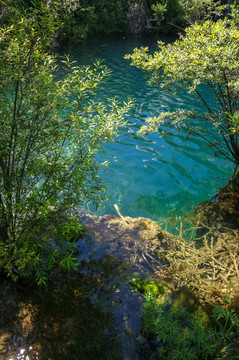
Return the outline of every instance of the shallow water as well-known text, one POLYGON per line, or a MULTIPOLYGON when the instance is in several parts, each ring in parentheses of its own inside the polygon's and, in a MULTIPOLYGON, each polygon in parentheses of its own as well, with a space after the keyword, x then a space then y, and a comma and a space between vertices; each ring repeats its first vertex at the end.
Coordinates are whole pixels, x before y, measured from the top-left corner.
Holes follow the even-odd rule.
MULTIPOLYGON (((78 271, 67 272, 57 269, 52 271, 46 287, 36 288, 20 282, 16 285, 2 281, 0 288, 1 295, 0 302, 0 359, 5 360, 66 360, 96 360, 125 360, 129 359, 142 360, 148 359, 151 350, 146 340, 141 335, 141 321, 140 314, 142 310, 143 296, 130 286, 130 280, 138 278, 148 280, 153 273, 152 267, 153 263, 151 258, 160 243, 158 236, 162 237, 163 233, 155 222, 127 218, 127 227, 117 216, 107 216, 102 219, 90 216, 85 216, 82 220, 90 230, 94 224, 94 234, 86 233, 85 239, 79 239, 77 245, 79 261, 78 271)), ((158 260, 154 266, 158 266, 158 260)))
POLYGON ((104 149, 98 156, 101 161, 109 160, 111 164, 102 174, 108 189, 106 193, 109 198, 97 211, 92 207, 89 208, 100 215, 108 213, 115 213, 114 204, 118 205, 122 214, 134 217, 145 216, 161 222, 173 213, 192 209, 194 205, 209 198, 225 183, 227 178, 232 172, 232 166, 226 160, 215 158, 213 152, 207 146, 203 140, 194 137, 186 138, 186 134, 173 131, 172 135, 162 137, 157 134, 151 134, 147 136, 140 136, 136 133, 144 123, 147 117, 156 115, 162 111, 176 110, 184 107, 201 109, 201 103, 191 95, 184 92, 174 94, 154 86, 148 85, 143 73, 140 69, 130 66, 130 61, 124 59, 124 55, 132 52, 135 47, 147 46, 151 49, 155 49, 157 40, 161 39, 166 42, 173 41, 171 37, 149 36, 136 38, 131 36, 113 35, 100 38, 89 39, 84 43, 65 46, 61 51, 70 54, 73 59, 82 64, 90 64, 97 58, 104 59, 104 63, 111 69, 111 75, 104 87, 104 91, 97 95, 99 102, 115 96, 122 101, 126 101, 129 96, 135 100, 135 104, 128 116, 128 124, 120 130, 119 136, 113 144, 105 144, 104 149))

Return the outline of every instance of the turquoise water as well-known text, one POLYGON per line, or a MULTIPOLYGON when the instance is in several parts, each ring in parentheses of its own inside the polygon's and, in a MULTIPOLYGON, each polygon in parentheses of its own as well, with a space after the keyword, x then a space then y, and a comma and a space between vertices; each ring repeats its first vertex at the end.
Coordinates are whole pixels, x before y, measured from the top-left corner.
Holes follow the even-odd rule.
MULTIPOLYGON (((104 63, 111 69, 111 75, 104 86, 104 91, 97 95, 99 102, 115 96, 122 101, 126 101, 128 97, 135 99, 135 104, 128 116, 128 124, 120 130, 119 136, 113 144, 106 144, 103 151, 98 155, 100 161, 110 160, 110 166, 101 174, 108 189, 105 194, 110 198, 97 211, 91 206, 87 207, 99 215, 107 213, 115 213, 114 204, 118 205, 122 214, 135 217, 140 216, 145 216, 161 222, 170 215, 192 209, 194 205, 209 198, 224 184, 232 172, 232 165, 223 159, 214 158, 213 153, 201 139, 192 137, 186 139, 186 134, 173 131, 172 135, 162 137, 158 134, 151 134, 147 136, 140 136, 136 133, 144 123, 147 117, 156 115, 162 111, 174 111, 184 107, 201 109, 201 103, 193 96, 186 93, 174 94, 154 86, 148 85, 147 80, 141 70, 131 66, 129 61, 124 59, 124 55, 132 52, 135 47, 146 46, 155 50, 158 37, 136 37, 111 36, 95 39, 90 39, 78 45, 68 45, 63 50, 80 64, 92 64, 96 58, 104 59, 104 63)), ((164 42, 173 41, 173 38, 161 37, 164 42)))

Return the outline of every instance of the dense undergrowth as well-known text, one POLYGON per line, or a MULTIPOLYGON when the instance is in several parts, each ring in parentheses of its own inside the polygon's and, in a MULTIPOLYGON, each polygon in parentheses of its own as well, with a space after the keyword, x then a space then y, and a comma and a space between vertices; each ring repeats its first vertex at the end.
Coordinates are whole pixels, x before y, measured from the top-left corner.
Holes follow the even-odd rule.
POLYGON ((143 333, 153 345, 155 349, 151 359, 186 360, 199 360, 209 359, 213 360, 226 359, 231 360, 238 359, 239 337, 239 316, 234 309, 225 309, 222 307, 215 307, 209 315, 199 307, 196 311, 191 312, 186 308, 176 304, 169 306, 167 303, 161 304, 157 302, 157 298, 148 292, 144 305, 143 322, 143 333))

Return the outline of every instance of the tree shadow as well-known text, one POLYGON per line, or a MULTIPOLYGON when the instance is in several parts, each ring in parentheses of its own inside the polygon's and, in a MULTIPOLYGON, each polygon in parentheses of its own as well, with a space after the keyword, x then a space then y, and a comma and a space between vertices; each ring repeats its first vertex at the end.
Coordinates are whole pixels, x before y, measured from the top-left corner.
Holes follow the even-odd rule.
MULTIPOLYGON (((125 281, 127 266, 115 257, 110 255, 102 255, 98 260, 82 261, 79 270, 68 273, 62 270, 55 269, 51 274, 46 287, 35 287, 21 281, 16 284, 12 284, 5 279, 2 280, 0 288, 1 295, 0 302, 0 359, 5 360, 13 359, 30 360, 36 359, 43 360, 66 360, 83 359, 92 360, 99 359, 120 360, 124 358, 127 351, 136 351, 134 334, 123 334, 124 329, 118 321, 115 309, 124 302, 118 288, 121 282, 125 281), (126 349, 132 342, 132 350, 126 349)), ((135 359, 139 358, 136 353, 135 359)))

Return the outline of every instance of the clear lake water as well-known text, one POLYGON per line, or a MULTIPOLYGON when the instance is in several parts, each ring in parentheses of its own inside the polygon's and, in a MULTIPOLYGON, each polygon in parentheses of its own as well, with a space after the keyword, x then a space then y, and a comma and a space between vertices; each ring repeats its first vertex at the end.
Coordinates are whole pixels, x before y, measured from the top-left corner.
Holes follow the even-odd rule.
POLYGON ((114 143, 105 144, 103 150, 98 156, 99 161, 109 161, 110 165, 101 174, 107 187, 106 194, 110 199, 97 209, 88 204, 88 209, 98 215, 115 214, 114 204, 116 203, 124 216, 139 217, 148 217, 161 223, 174 214, 182 214, 186 211, 190 211, 197 204, 212 197, 219 188, 226 183, 227 178, 232 174, 232 166, 228 161, 215 157, 213 152, 202 139, 190 136, 189 139, 184 132, 179 133, 173 130, 171 135, 162 137, 158 132, 147 136, 138 135, 137 132, 148 117, 156 116, 163 111, 174 111, 182 108, 202 110, 202 104, 194 95, 183 92, 175 94, 157 86, 149 85, 142 70, 131 66, 129 60, 124 59, 124 55, 131 53, 135 47, 146 46, 152 51, 156 48, 157 40, 162 40, 167 43, 174 40, 174 37, 156 35, 137 37, 118 35, 110 35, 99 38, 93 38, 78 44, 69 43, 61 49, 61 52, 68 53, 71 59, 80 64, 88 65, 93 63, 96 59, 102 59, 107 66, 111 70, 111 74, 104 86, 104 90, 97 94, 96 99, 103 102, 108 98, 116 97, 120 101, 127 101, 128 96, 134 100, 134 105, 127 117, 128 124, 121 129, 119 134, 114 143))

